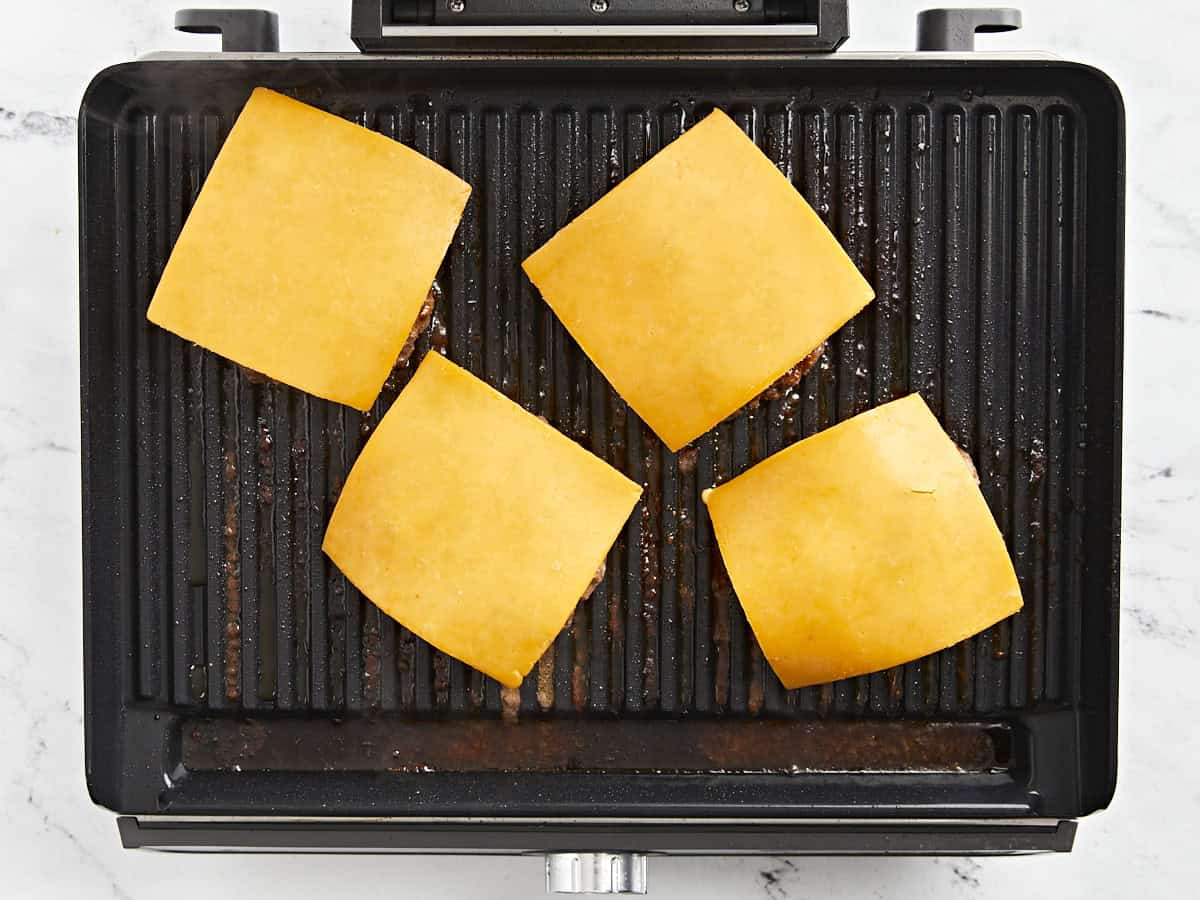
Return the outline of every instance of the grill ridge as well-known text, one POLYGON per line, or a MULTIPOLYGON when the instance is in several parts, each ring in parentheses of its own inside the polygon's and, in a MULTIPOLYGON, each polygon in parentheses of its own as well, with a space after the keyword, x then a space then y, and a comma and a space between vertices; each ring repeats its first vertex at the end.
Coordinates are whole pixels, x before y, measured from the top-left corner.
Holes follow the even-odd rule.
MULTIPOLYGON (((821 104, 816 98, 794 97, 733 107, 734 119, 808 198, 875 286, 879 298, 832 339, 822 362, 793 392, 722 424, 677 455, 666 451, 609 387, 516 268, 520 260, 693 121, 704 103, 566 108, 440 104, 416 95, 400 103, 338 110, 449 166, 476 187, 440 278, 445 295, 418 353, 438 348, 645 485, 647 493, 609 555, 605 580, 577 611, 522 690, 521 714, 766 715, 962 715, 1020 708, 1070 696, 1079 660, 1054 652, 1079 628, 1079 616, 1059 598, 1079 590, 1086 384, 1066 364, 1084 340, 1084 317, 1072 299, 1081 281, 1080 127, 1067 104, 821 104), (915 388, 979 466, 983 490, 1010 543, 1028 605, 1017 617, 964 644, 887 672, 788 693, 773 677, 727 582, 699 493, 802 437, 915 388)), ((137 495, 137 533, 126 539, 137 593, 137 694, 144 700, 208 709, 402 711, 422 715, 500 714, 499 686, 415 638, 368 603, 320 553, 322 531, 355 456, 412 371, 398 371, 370 413, 362 416, 260 379, 142 323, 154 282, 234 113, 210 108, 198 113, 133 109, 114 132, 118 173, 128 166, 133 193, 116 196, 115 217, 125 227, 113 277, 137 298, 136 308, 113 307, 117 377, 132 387, 116 469, 136 473, 117 488, 137 495)))

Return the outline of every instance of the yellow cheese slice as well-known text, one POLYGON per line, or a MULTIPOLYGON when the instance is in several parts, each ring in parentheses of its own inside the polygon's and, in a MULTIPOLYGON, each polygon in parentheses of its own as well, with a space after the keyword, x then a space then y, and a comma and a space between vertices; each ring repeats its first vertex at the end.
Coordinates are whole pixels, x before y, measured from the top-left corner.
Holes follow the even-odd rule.
POLYGON ((364 410, 372 405, 412 327, 458 223, 471 187, 419 153, 379 134, 260 87, 252 93, 219 154, 166 265, 147 315, 152 322, 265 375, 316 395, 364 410))
POLYGON ((1001 535, 974 478, 974 473, 918 394, 914 394, 864 413, 782 451, 706 495, 708 510, 731 581, 767 659, 785 687, 794 688, 864 674, 910 661, 954 644, 1016 612, 1023 606, 1018 582, 1001 535))
POLYGON ((781 172, 725 114, 716 110, 646 163, 524 261, 523 268, 575 339, 627 402, 673 451, 678 449, 742 407, 813 350, 870 301, 874 293, 827 228, 781 172))
POLYGON ((390 616, 438 648, 510 686, 517 687, 560 630, 588 586, 640 496, 641 488, 598 458, 437 353, 429 353, 379 425, 347 477, 324 539, 323 549, 353 584, 390 616))

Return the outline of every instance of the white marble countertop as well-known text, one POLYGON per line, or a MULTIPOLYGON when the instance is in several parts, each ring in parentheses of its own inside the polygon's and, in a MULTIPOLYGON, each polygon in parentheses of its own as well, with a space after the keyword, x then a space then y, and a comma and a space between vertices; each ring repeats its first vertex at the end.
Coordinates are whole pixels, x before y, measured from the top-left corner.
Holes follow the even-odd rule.
MULTIPOLYGON (((219 896, 333 897, 370 890, 387 896, 525 898, 541 896, 541 859, 173 855, 121 851, 112 815, 91 805, 84 786, 82 759, 75 112, 89 77, 109 64, 161 49, 216 49, 216 39, 171 32, 173 4, 160 0, 62 1, 51 4, 7 3, 0 19, 0 452, 0 722, 0 896, 13 897, 209 898, 219 896)), ((993 859, 650 860, 650 884, 654 897, 1015 897, 1028 892, 1057 897, 1187 896, 1200 881, 1200 573, 1194 544, 1200 528, 1200 421, 1193 411, 1200 393, 1200 316, 1194 295, 1200 252, 1200 185, 1193 168, 1200 132, 1192 87, 1200 81, 1200 8, 1171 0, 1145 0, 1134 7, 1110 0, 1025 3, 1026 31, 982 39, 985 49, 1041 49, 1101 66, 1122 85, 1128 108, 1129 166, 1120 776, 1112 808, 1083 821, 1073 855, 993 859)), ((284 49, 348 51, 348 0, 276 0, 284 49)), ((916 1, 856 0, 849 49, 911 48, 916 1)))

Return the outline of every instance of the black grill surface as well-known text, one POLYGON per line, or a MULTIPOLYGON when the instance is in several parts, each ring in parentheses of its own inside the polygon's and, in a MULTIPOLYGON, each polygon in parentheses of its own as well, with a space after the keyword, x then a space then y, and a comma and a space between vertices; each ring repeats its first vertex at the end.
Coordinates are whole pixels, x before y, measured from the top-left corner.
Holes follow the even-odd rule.
POLYGON ((1080 815, 1108 802, 1114 776, 1121 298, 1122 113, 1115 89, 1095 71, 1063 63, 797 61, 443 62, 348 60, 192 61, 131 63, 99 75, 81 110, 82 342, 88 771, 94 797, 118 811, 305 813, 670 813, 1080 815), (367 602, 319 550, 325 525, 356 455, 415 367, 398 368, 368 415, 266 381, 145 322, 146 307, 174 240, 241 105, 254 85, 266 84, 407 143, 467 179, 475 190, 438 279, 445 295, 416 354, 440 350, 644 485, 646 494, 608 557, 606 577, 522 686, 515 721, 494 681, 431 648, 367 602), (737 415, 677 454, 670 453, 607 384, 520 272, 518 262, 716 104, 726 109, 813 204, 875 287, 878 298, 833 338, 822 362, 790 395, 737 415), (797 440, 909 391, 919 391, 978 468, 984 493, 1013 554, 1027 605, 1021 613, 957 647, 883 673, 787 692, 767 667, 725 575, 700 493, 797 440))

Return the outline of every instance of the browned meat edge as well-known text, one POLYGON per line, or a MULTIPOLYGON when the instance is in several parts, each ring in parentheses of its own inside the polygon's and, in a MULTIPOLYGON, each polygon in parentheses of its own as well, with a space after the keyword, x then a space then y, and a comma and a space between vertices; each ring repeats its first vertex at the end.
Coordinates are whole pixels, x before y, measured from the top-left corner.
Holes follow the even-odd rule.
POLYGON ((817 364, 826 350, 826 343, 822 343, 808 355, 789 369, 768 387, 744 406, 743 410, 753 410, 758 408, 762 403, 780 399, 787 395, 817 364))
POLYGON ((441 288, 435 280, 432 285, 421 307, 414 324, 397 358, 395 366, 401 368, 406 365, 415 349, 416 343, 419 337, 429 325, 432 319, 435 306, 441 298, 441 288))
POLYGON ((595 575, 582 594, 580 600, 584 601, 588 600, 595 590, 604 579, 606 572, 606 562, 602 561, 600 566, 595 575))
POLYGON ((971 456, 966 450, 956 445, 956 448, 969 469, 976 484, 979 485, 981 484, 980 476, 971 456))

